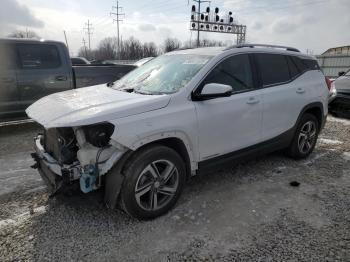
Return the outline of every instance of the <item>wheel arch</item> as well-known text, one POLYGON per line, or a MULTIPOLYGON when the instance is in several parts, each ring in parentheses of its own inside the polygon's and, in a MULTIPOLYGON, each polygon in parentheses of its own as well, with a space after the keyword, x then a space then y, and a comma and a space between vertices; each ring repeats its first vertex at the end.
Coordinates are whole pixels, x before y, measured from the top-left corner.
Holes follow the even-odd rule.
POLYGON ((149 147, 155 145, 162 145, 170 148, 177 152, 184 162, 186 167, 186 177, 188 178, 192 175, 192 171, 197 169, 197 167, 196 163, 194 163, 193 159, 193 155, 189 153, 191 150, 188 143, 187 145, 183 140, 178 137, 167 137, 165 138, 153 140, 149 143, 143 144, 136 149, 135 152, 140 150, 146 147, 149 147))
POLYGON ((126 152, 123 156, 115 165, 110 172, 106 175, 105 186, 105 202, 109 208, 113 209, 117 206, 120 191, 124 180, 124 176, 123 172, 125 167, 129 160, 134 154, 140 150, 144 149, 146 147, 150 147, 154 145, 161 145, 166 146, 176 151, 179 155, 184 161, 186 169, 186 174, 187 180, 198 168, 198 163, 195 161, 192 148, 188 141, 187 142, 185 138, 178 135, 176 136, 172 136, 169 134, 161 133, 163 134, 150 137, 140 140, 132 145, 126 152))
POLYGON ((324 113, 323 104, 320 102, 314 102, 309 104, 304 107, 299 115, 298 119, 296 123, 296 127, 298 125, 301 119, 304 114, 309 113, 315 116, 318 121, 319 126, 319 130, 321 130, 323 127, 325 123, 325 117, 324 113))

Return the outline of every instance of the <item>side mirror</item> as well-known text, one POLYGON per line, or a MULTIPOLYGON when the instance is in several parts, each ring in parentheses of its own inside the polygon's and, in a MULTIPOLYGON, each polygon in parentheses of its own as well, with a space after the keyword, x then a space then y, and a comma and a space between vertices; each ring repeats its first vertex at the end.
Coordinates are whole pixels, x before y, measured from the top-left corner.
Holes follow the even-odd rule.
POLYGON ((229 85, 220 84, 214 83, 210 83, 205 85, 204 86, 200 93, 192 93, 192 100, 197 101, 201 101, 218 98, 223 97, 228 97, 232 95, 233 90, 231 86, 229 85))
POLYGON ((345 75, 345 72, 343 71, 339 72, 338 71, 338 75, 339 77, 345 75))

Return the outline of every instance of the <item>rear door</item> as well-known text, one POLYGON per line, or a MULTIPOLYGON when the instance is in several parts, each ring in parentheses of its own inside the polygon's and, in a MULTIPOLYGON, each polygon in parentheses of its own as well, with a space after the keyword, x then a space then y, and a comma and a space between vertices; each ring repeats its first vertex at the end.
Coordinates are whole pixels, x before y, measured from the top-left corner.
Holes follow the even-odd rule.
POLYGON ((18 105, 19 95, 16 81, 15 54, 13 48, 8 44, 0 44, 0 104, 0 118, 11 113, 18 111, 18 105))
POLYGON ((54 93, 71 89, 71 71, 70 62, 68 64, 65 58, 65 53, 61 46, 53 44, 41 43, 25 43, 16 45, 16 49, 18 56, 19 67, 17 73, 17 78, 20 97, 20 105, 23 111, 31 104, 42 97, 54 93))
POLYGON ((281 54, 260 53, 255 55, 256 62, 260 72, 262 89, 263 103, 262 135, 264 141, 274 138, 291 129, 294 125, 305 103, 305 98, 308 92, 303 81, 300 77, 300 72, 289 57, 281 54))

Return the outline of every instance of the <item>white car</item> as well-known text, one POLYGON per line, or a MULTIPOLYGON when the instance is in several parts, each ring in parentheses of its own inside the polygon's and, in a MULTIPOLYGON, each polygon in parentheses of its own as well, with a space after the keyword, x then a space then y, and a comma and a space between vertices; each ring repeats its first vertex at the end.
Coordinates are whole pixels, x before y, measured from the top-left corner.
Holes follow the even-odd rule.
POLYGON ((319 133, 326 120, 329 91, 325 79, 315 59, 289 47, 256 45, 251 44, 222 48, 206 48, 179 50, 159 56, 131 72, 112 85, 99 85, 50 95, 33 104, 26 111, 29 116, 45 128, 45 134, 35 138, 35 152, 33 156, 37 162, 36 167, 53 192, 78 180, 82 191, 86 193, 104 186, 106 203, 109 208, 121 207, 130 215, 140 219, 149 219, 162 215, 175 205, 188 178, 227 162, 254 154, 263 154, 276 150, 285 149, 293 158, 306 158, 313 150, 319 133))

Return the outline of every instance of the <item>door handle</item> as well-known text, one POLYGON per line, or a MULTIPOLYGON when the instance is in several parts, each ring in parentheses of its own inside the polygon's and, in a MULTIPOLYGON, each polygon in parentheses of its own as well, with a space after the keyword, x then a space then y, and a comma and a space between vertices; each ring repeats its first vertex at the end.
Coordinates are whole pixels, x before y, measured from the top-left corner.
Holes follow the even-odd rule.
POLYGON ((248 104, 252 104, 250 105, 254 104, 259 103, 259 100, 254 97, 250 97, 247 101, 246 103, 248 104))
POLYGON ((56 76, 55 79, 57 81, 67 81, 67 76, 56 76))
POLYGON ((297 88, 296 93, 301 94, 305 93, 305 90, 302 88, 297 88))

